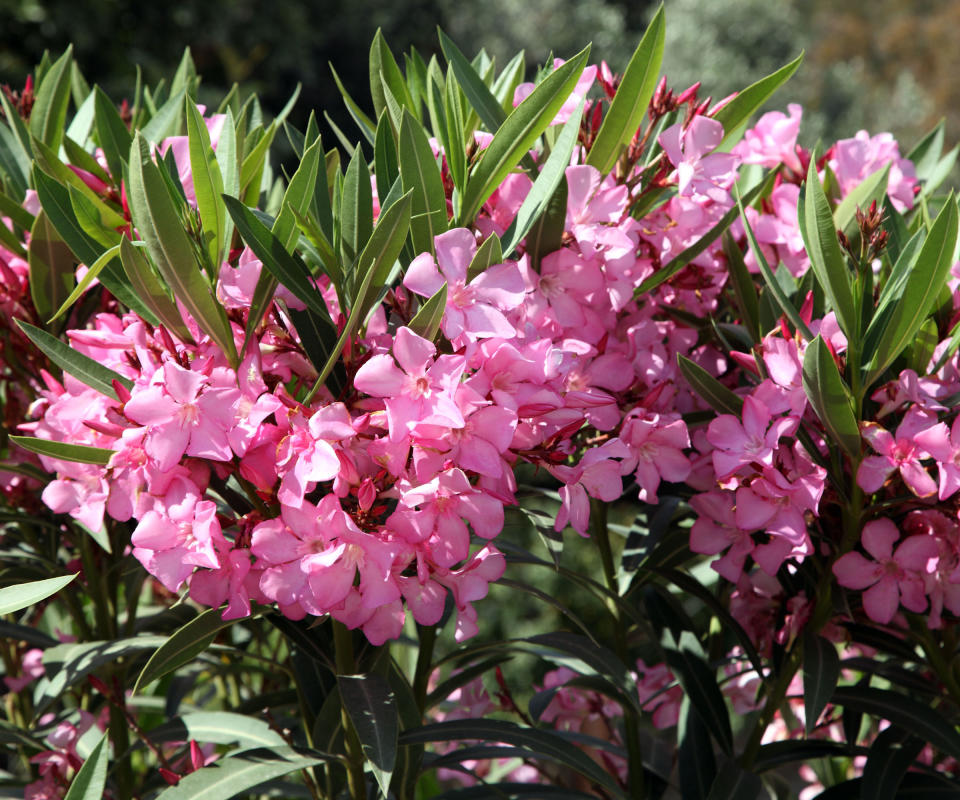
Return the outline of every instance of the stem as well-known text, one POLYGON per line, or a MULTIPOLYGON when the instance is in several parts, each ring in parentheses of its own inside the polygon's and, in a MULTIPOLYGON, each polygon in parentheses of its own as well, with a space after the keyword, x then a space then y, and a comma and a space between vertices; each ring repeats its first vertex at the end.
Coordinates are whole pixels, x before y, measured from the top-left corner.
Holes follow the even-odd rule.
MULTIPOLYGON (((347 772, 349 793, 352 800, 367 800, 366 783, 364 775, 364 757, 358 736, 347 711, 341 701, 341 723, 344 729, 347 765, 347 772)), ((351 675, 356 671, 356 665, 353 647, 352 633, 344 624, 336 620, 331 620, 333 628, 337 675, 351 675)))
POLYGON ((420 645, 416 664, 413 685, 413 693, 422 718, 425 712, 428 683, 432 669, 432 660, 436 638, 437 629, 434 625, 426 626, 417 624, 420 645))
MULTIPOLYGON (((645 797, 644 778, 644 770, 639 735, 639 716, 635 710, 627 706, 623 708, 624 714, 625 743, 628 755, 628 796, 636 800, 641 800, 645 797)), ((610 541, 607 516, 607 505, 591 497, 591 534, 597 543, 601 558, 606 583, 609 590, 619 596, 619 584, 610 541)), ((622 617, 619 606, 612 599, 608 599, 608 605, 614 620, 614 642, 616 653, 624 665, 629 669, 630 665, 626 632, 627 623, 622 617)))

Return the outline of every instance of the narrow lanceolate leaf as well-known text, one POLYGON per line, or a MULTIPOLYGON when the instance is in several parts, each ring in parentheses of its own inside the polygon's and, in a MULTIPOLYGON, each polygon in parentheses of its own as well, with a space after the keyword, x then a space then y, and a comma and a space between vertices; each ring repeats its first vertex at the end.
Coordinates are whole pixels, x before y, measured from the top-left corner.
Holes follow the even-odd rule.
POLYGON ((191 711, 151 729, 148 733, 152 741, 159 742, 181 742, 191 739, 218 744, 231 744, 235 743, 244 748, 267 747, 282 747, 285 743, 281 735, 272 729, 266 721, 237 713, 221 711, 191 711))
MULTIPOLYGON (((76 574, 62 576, 5 587, 0 590, 0 616, 13 613, 41 602, 59 591, 76 578, 76 574)), ((25 437, 10 437, 12 439, 25 437)))
POLYGON ((223 180, 205 121, 194 103, 188 98, 185 105, 190 162, 198 211, 200 215, 204 244, 214 276, 218 273, 224 254, 224 237, 227 215, 222 199, 224 191, 223 180))
POLYGON ((859 241, 859 232, 856 220, 856 212, 858 208, 865 211, 869 208, 872 202, 876 202, 879 208, 882 208, 889 178, 890 162, 883 167, 877 170, 866 178, 848 194, 843 198, 833 213, 835 227, 844 233, 851 242, 859 241))
POLYGON ((863 770, 860 797, 868 797, 872 800, 895 800, 898 789, 907 771, 913 764, 925 744, 923 740, 907 735, 900 728, 891 726, 880 733, 872 743, 863 770))
POLYGON ((369 238, 373 226, 372 193, 366 161, 360 149, 356 148, 344 174, 341 207, 341 248, 343 261, 348 264, 353 262, 369 238))
POLYGON ((716 778, 707 796, 707 800, 756 800, 762 793, 762 784, 760 779, 757 775, 745 771, 735 762, 729 761, 724 766, 716 778))
POLYGON ((494 132, 502 125, 507 115, 496 97, 486 85, 468 60, 456 45, 443 31, 438 28, 438 34, 442 51, 468 101, 488 131, 494 132))
POLYGON ((109 758, 109 738, 105 733, 83 764, 72 781, 64 800, 101 800, 104 796, 109 758))
POLYGON ((260 260, 267 271, 288 289, 312 311, 320 316, 329 317, 329 313, 323 300, 310 275, 309 270, 298 255, 289 253, 279 238, 271 232, 255 214, 238 200, 231 197, 224 197, 227 210, 233 219, 242 238, 260 260))
POLYGON ((433 341, 439 330, 446 307, 447 295, 447 286, 445 282, 438 291, 424 303, 410 322, 408 326, 413 332, 429 341, 433 341))
POLYGON ((64 314, 89 287, 102 271, 118 254, 120 249, 118 244, 103 253, 89 268, 81 280, 47 322, 52 322, 64 314))
MULTIPOLYGON (((403 74, 380 29, 378 29, 371 46, 369 61, 371 93, 375 108, 375 112, 378 117, 387 105, 386 95, 391 95, 399 105, 410 110, 414 115, 418 117, 418 106, 414 102, 403 74)), ((399 118, 393 109, 390 114, 395 123, 399 125, 399 118)))
POLYGON ((129 202, 134 221, 146 243, 148 251, 174 295, 195 319, 197 323, 221 349, 234 366, 239 362, 230 326, 223 308, 214 297, 209 285, 198 268, 195 254, 158 168, 152 159, 146 140, 139 132, 132 145, 129 170, 130 178, 129 202))
POLYGON ((96 135, 104 154, 113 182, 118 185, 123 175, 123 167, 129 154, 132 137, 113 103, 100 88, 96 86, 94 90, 95 116, 95 123, 96 135))
POLYGON ((814 273, 836 315, 838 323, 852 346, 859 346, 861 335, 855 309, 850 271, 839 245, 832 210, 819 179, 815 164, 811 161, 798 213, 800 228, 814 273))
POLYGON ((722 124, 724 129, 724 138, 719 147, 723 150, 728 149, 739 135, 739 130, 760 107, 797 71, 803 59, 803 52, 797 58, 770 75, 756 82, 742 91, 713 117, 722 124))
POLYGON ((49 318, 63 303, 70 294, 76 265, 76 261, 72 252, 42 209, 36 216, 31 232, 31 237, 28 247, 29 279, 31 298, 41 319, 49 318))
POLYGON ((37 90, 36 98, 30 115, 29 126, 30 133, 49 147, 55 152, 59 149, 66 125, 66 116, 70 95, 70 81, 72 61, 72 44, 57 61, 46 72, 37 90))
POLYGON ((896 291, 901 292, 899 298, 882 293, 880 302, 885 311, 876 314, 864 338, 863 352, 865 376, 864 387, 868 388, 913 340, 933 306, 947 278, 955 257, 958 238, 958 211, 956 202, 952 193, 934 222, 912 267, 897 284, 896 291))
POLYGON ((323 154, 321 139, 317 138, 305 151, 298 167, 285 190, 280 211, 271 230, 287 251, 291 252, 299 234, 296 222, 296 215, 306 215, 314 196, 314 192, 323 154))
POLYGON ((118 399, 112 383, 116 380, 130 390, 133 386, 133 382, 91 358, 80 353, 56 337, 43 330, 18 319, 17 324, 33 343, 54 363, 62 369, 88 386, 111 398, 118 399))
POLYGON ((176 92, 159 108, 149 121, 138 133, 148 142, 156 145, 169 136, 176 135, 181 132, 181 127, 184 99, 186 93, 183 88, 176 92))
POLYGON ((362 750, 385 797, 388 793, 391 778, 396 762, 399 731, 399 716, 397 704, 386 678, 374 673, 360 675, 338 675, 337 683, 342 701, 360 741, 362 750))
POLYGON ((728 231, 723 234, 723 250, 726 257, 730 282, 741 316, 742 323, 755 343, 759 343, 762 338, 762 333, 759 319, 759 300, 756 286, 753 279, 746 266, 742 252, 728 231))
POLYGON ((471 281, 485 271, 489 267, 503 262, 502 248, 500 240, 496 233, 491 233, 479 246, 467 270, 467 280, 471 281))
POLYGON ((84 445, 72 444, 31 437, 10 435, 10 441, 27 450, 41 455, 60 460, 81 463, 104 465, 108 463, 113 454, 112 450, 84 445))
POLYGON ((536 221, 547 212, 554 194, 565 177, 565 172, 577 140, 584 104, 582 100, 577 109, 564 125, 543 167, 517 213, 503 237, 503 256, 509 257, 531 229, 536 221))
POLYGON ((637 130, 643 122, 658 79, 663 55, 665 31, 664 10, 661 4, 629 62, 619 87, 588 155, 587 164, 596 167, 604 176, 612 171, 624 148, 629 145, 637 130))
POLYGON ((783 312, 794 327, 808 342, 814 336, 795 308, 774 275, 756 238, 745 213, 743 204, 738 196, 737 206, 746 232, 749 245, 769 291, 777 302, 783 312))
POLYGON ((855 686, 851 687, 837 687, 831 699, 832 703, 886 720, 925 741, 944 754, 956 759, 960 757, 960 735, 952 723, 941 713, 924 704, 897 692, 870 687, 855 686))
POLYGON ((153 268, 143 254, 124 236, 121 241, 119 250, 122 267, 133 289, 142 301, 168 330, 185 343, 192 343, 193 339, 177 307, 155 274, 153 268))
POLYGON ((804 713, 807 736, 815 729, 819 718, 835 690, 840 672, 840 663, 835 646, 824 638, 808 632, 804 637, 803 648, 804 713))
POLYGON ((743 400, 731 390, 722 384, 703 368, 682 354, 677 354, 679 370, 691 386, 713 409, 722 414, 732 414, 739 417, 742 411, 743 400))
POLYGON ((855 457, 860 453, 861 445, 859 430, 849 391, 824 340, 818 334, 808 346, 803 361, 803 386, 811 405, 823 423, 831 439, 840 445, 849 456, 855 457))
POLYGON ((177 630, 150 658, 138 677, 133 689, 134 694, 152 682, 176 670, 191 661, 211 645, 219 632, 233 624, 236 620, 223 620, 220 608, 211 608, 203 612, 177 630))
POLYGON ((277 747, 272 749, 260 748, 225 757, 182 778, 177 785, 169 788, 157 795, 157 800, 194 800, 201 797, 205 800, 228 800, 258 785, 298 770, 308 769, 329 759, 326 755, 313 751, 305 751, 305 755, 289 747, 277 747))
MULTIPOLYGON (((695 243, 679 253, 664 265, 653 275, 643 281, 634 292, 634 298, 638 299, 645 294, 671 278, 712 245, 741 213, 739 206, 731 209, 695 243)), ((772 185, 777 174, 775 169, 759 184, 748 191, 742 198, 742 206, 749 206, 757 197, 765 195, 772 185)))
POLYGON ((577 83, 589 56, 589 46, 548 76, 507 118, 484 151, 468 180, 459 222, 468 222, 473 220, 486 200, 527 153, 536 140, 551 123, 577 83))
POLYGON ((716 777, 716 761, 709 733, 689 697, 684 696, 682 703, 677 733, 678 747, 678 776, 682 800, 690 800, 706 797, 716 777))
POLYGON ((413 116, 405 112, 401 123, 398 154, 399 170, 404 192, 412 190, 412 207, 411 236, 415 253, 434 252, 434 238, 447 230, 448 224, 445 194, 440 171, 424 130, 413 116))

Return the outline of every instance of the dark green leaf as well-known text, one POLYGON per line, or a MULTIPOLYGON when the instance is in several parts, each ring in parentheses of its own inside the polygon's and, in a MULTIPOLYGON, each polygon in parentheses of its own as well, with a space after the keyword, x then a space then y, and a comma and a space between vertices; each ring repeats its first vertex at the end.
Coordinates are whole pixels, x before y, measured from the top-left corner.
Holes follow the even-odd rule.
POLYGON ((49 320, 70 294, 73 286, 76 263, 73 253, 42 209, 35 218, 28 249, 29 273, 29 283, 31 298, 40 318, 49 320))
POLYGON ((815 728, 820 716, 835 690, 840 673, 839 659, 834 644, 808 631, 804 634, 803 647, 803 666, 804 712, 806 731, 808 737, 815 728))
POLYGON ((684 696, 681 706, 677 735, 678 745, 678 776, 682 800, 699 800, 706 797, 717 775, 717 768, 709 733, 689 697, 684 696))
POLYGON ((71 347, 45 331, 21 320, 17 320, 17 324, 36 346, 42 350, 55 364, 85 384, 116 400, 117 396, 112 381, 116 380, 128 389, 132 389, 133 382, 96 361, 78 352, 71 347))
POLYGON ((926 743, 920 738, 906 736, 898 727, 889 727, 880 733, 872 743, 863 770, 860 797, 872 800, 894 800, 897 796, 897 791, 907 771, 911 767, 926 743))
POLYGON ((109 737, 104 733, 73 779, 63 800, 103 800, 109 759, 109 737))
POLYGON ((399 729, 399 714, 395 698, 386 679, 377 673, 361 675, 338 675, 337 682, 343 704, 350 718, 381 791, 387 795, 396 760, 399 729))
POLYGON ((723 233, 723 249, 726 256, 727 266, 731 284, 743 324, 746 328, 754 343, 759 343, 762 338, 759 313, 759 302, 756 285, 746 266, 743 255, 728 231, 723 233))
POLYGON ((366 162, 359 148, 354 151, 344 175, 342 200, 340 208, 341 240, 342 258, 345 264, 352 264, 369 239, 373 226, 372 193, 366 162))
POLYGON ((625 71, 621 82, 604 118, 600 129, 587 157, 587 164, 596 167, 603 176, 612 172, 624 148, 628 146, 644 120, 659 76, 663 54, 665 34, 664 10, 661 4, 636 49, 625 71))
POLYGON ((730 761, 724 765, 711 787, 707 800, 758 800, 762 793, 763 789, 760 778, 755 774, 746 772, 735 762, 730 761))
POLYGON ((11 435, 9 438, 11 442, 29 451, 55 459, 73 462, 106 465, 109 461, 113 454, 112 450, 82 445, 66 443, 31 437, 11 435))
POLYGON ((94 90, 95 106, 95 122, 97 138, 101 147, 114 183, 119 184, 123 174, 123 167, 129 154, 132 141, 131 134, 122 120, 114 104, 100 88, 96 86, 94 90))
POLYGON ((743 406, 743 400, 731 390, 722 384, 704 369, 688 358, 678 353, 677 357, 679 368, 684 377, 694 390, 715 410, 723 414, 732 414, 739 417, 743 406))
POLYGON ((179 310, 164 288, 155 274, 153 269, 143 254, 124 235, 120 245, 121 264, 131 286, 144 303, 167 329, 185 343, 192 343, 193 339, 183 320, 179 310))
POLYGON ((404 112, 400 130, 398 155, 400 175, 404 192, 412 191, 412 207, 410 231, 415 254, 426 252, 434 253, 434 238, 447 230, 448 222, 445 193, 441 173, 423 128, 409 112, 404 112))
POLYGON ((211 645, 219 632, 233 624, 236 620, 224 620, 220 609, 210 608, 200 614, 177 630, 150 658, 138 677, 133 688, 134 693, 156 680, 188 663, 211 645))

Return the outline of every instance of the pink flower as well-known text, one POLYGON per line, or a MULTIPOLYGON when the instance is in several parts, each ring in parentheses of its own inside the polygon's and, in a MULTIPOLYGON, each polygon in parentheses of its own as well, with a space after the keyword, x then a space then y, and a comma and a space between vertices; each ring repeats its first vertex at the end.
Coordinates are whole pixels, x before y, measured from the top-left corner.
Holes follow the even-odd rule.
POLYGON ((878 519, 865 524, 861 536, 863 547, 876 561, 870 561, 857 552, 850 552, 840 557, 833 566, 834 573, 841 586, 857 590, 867 589, 863 595, 863 607, 869 617, 880 624, 887 624, 892 620, 900 603, 909 610, 918 613, 922 612, 928 607, 924 589, 924 577, 936 570, 939 548, 934 537, 926 535, 912 536, 902 542, 894 554, 893 545, 900 537, 900 531, 890 519, 878 519))
POLYGON ((681 196, 702 195, 720 204, 730 204, 727 187, 734 181, 737 158, 731 154, 718 153, 712 154, 723 138, 723 128, 720 122, 703 116, 696 116, 685 129, 681 123, 674 124, 661 133, 658 139, 671 163, 675 166, 678 191, 681 196))
POLYGON ((893 471, 898 470, 905 484, 917 497, 927 497, 937 492, 937 485, 921 464, 922 459, 931 456, 915 437, 925 431, 924 441, 929 442, 948 442, 948 429, 944 423, 934 423, 936 417, 911 408, 898 428, 895 436, 879 425, 873 422, 862 424, 861 433, 878 455, 865 457, 861 463, 857 476, 857 483, 865 492, 872 493, 878 491, 893 471))
POLYGON ((841 140, 836 143, 829 164, 837 178, 843 195, 847 195, 864 180, 889 162, 890 168, 887 191, 895 208, 901 212, 913 206, 914 198, 913 190, 917 183, 914 166, 908 159, 900 157, 898 144, 890 133, 880 133, 871 137, 867 131, 860 130, 854 138, 841 140))
MULTIPOLYGON (((572 93, 567 99, 551 123, 551 125, 563 124, 567 121, 590 90, 596 78, 598 69, 597 65, 589 65, 583 71, 572 93)), ((514 91, 513 104, 516 107, 532 93, 535 88, 535 83, 520 83, 514 91)), ((565 63, 565 59, 554 58, 553 69, 557 69, 565 63)))
POLYGON ((653 503, 658 502, 656 493, 662 478, 674 483, 685 480, 690 472, 690 463, 683 450, 691 445, 686 425, 678 414, 657 414, 638 408, 627 414, 619 437, 631 450, 631 459, 627 462, 631 470, 635 470, 635 478, 640 488, 639 498, 642 502, 653 503))
POLYGON ((745 164, 757 164, 771 169, 782 163, 795 173, 802 175, 804 170, 796 151, 797 138, 802 115, 802 107, 797 104, 788 104, 789 117, 780 111, 768 112, 761 117, 754 128, 747 130, 743 138, 732 151, 745 164))
POLYGON ((560 466, 552 467, 550 471, 565 484, 559 491, 562 503, 554 525, 555 530, 562 531, 569 521, 570 525, 582 535, 586 535, 590 513, 588 495, 609 503, 619 498, 623 491, 621 475, 622 464, 612 459, 628 459, 631 455, 629 450, 619 439, 613 439, 601 446, 587 451, 576 467, 560 466))
POLYGON ((946 500, 960 488, 960 415, 954 421, 948 437, 945 423, 940 423, 913 435, 914 442, 936 459, 939 472, 939 500, 946 500))
POLYGON ((436 349, 433 344, 414 333, 408 328, 402 327, 397 332, 393 346, 393 358, 385 354, 373 355, 357 372, 354 381, 356 388, 370 396, 384 398, 387 412, 391 439, 396 441, 427 426, 433 426, 441 429, 462 428, 465 422, 453 395, 464 369, 464 359, 459 356, 441 356, 434 360, 436 349))
POLYGON ((467 270, 476 251, 476 241, 473 233, 462 227, 445 232, 435 238, 436 263, 430 253, 423 253, 412 261, 404 278, 404 286, 423 297, 430 297, 447 282, 446 308, 441 325, 444 335, 458 348, 467 342, 489 337, 514 338, 516 330, 503 313, 517 307, 524 299, 524 285, 516 264, 509 262, 489 267, 467 284, 467 270))
POLYGON ((791 417, 782 417, 772 422, 772 415, 764 404, 749 395, 743 403, 742 422, 732 415, 721 415, 711 422, 707 430, 707 440, 715 447, 712 456, 717 478, 723 480, 731 475, 744 465, 751 464, 772 467, 774 454, 781 437, 793 435, 799 424, 799 419, 791 417))

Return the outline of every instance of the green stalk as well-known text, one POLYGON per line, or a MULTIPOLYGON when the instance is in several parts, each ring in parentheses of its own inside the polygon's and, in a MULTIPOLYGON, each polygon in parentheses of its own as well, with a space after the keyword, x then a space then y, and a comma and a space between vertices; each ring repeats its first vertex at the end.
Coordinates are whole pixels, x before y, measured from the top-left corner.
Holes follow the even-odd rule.
MULTIPOLYGON (((639 734, 639 716, 635 710, 628 706, 623 708, 624 714, 625 742, 628 755, 628 796, 634 800, 641 800, 645 797, 644 772, 639 734)), ((597 543, 601 558, 606 583, 609 590, 619 596, 619 584, 609 534, 606 504, 591 497, 591 534, 597 543)), ((610 598, 607 603, 614 620, 614 640, 615 650, 622 663, 629 669, 630 665, 626 632, 628 622, 623 619, 619 606, 610 598)))
MULTIPOLYGON (((366 783, 364 775, 364 756, 358 736, 347 711, 341 702, 341 723, 344 728, 349 792, 351 800, 367 800, 366 783)), ((350 675, 356 672, 356 664, 351 631, 342 623, 332 619, 337 675, 350 675)))

